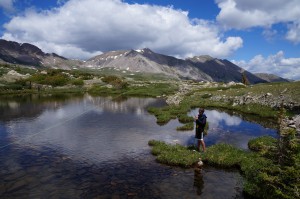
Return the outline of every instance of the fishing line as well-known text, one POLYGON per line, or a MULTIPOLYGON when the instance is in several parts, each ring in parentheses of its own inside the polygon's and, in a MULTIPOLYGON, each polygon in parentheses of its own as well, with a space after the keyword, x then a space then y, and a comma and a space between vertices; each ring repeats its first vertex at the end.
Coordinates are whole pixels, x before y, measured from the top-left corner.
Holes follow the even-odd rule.
MULTIPOLYGON (((62 125, 80 116, 85 114, 90 111, 93 110, 94 106, 98 106, 100 105, 94 105, 93 107, 84 111, 79 114, 76 115, 61 122, 51 126, 38 132, 28 136, 24 138, 22 138, 16 141, 10 143, 1 147, 0 146, 0 151, 1 151, 5 148, 11 145, 16 144, 31 138, 40 134, 44 132, 46 132, 52 129, 62 125)), ((100 106, 103 105, 110 100, 108 99, 101 103, 100 106)), ((115 98, 119 97, 124 94, 127 92, 125 92, 115 97, 115 98)))

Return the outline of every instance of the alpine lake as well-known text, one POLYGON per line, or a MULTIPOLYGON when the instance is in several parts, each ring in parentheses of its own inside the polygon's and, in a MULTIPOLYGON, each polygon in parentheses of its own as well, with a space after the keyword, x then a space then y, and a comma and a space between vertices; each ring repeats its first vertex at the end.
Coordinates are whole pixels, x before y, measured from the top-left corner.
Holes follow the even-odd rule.
MULTIPOLYGON (((179 144, 186 146, 194 144, 194 131, 176 131, 176 127, 182 125, 176 120, 172 120, 166 124, 161 126, 156 123, 156 118, 147 112, 148 107, 159 107, 167 105, 163 99, 151 98, 131 98, 115 100, 110 97, 98 97, 87 95, 68 95, 44 95, 0 96, 0 159, 1 173, 0 198, 106 198, 199 198, 203 199, 214 198, 245 198, 242 187, 243 179, 237 170, 225 170, 204 165, 201 170, 193 168, 186 169, 164 165, 157 162, 151 152, 151 147, 147 145, 149 140, 161 140, 168 143, 179 144)), ((205 113, 209 122, 210 129, 205 139, 207 147, 219 143, 228 143, 240 148, 248 150, 247 144, 250 139, 265 135, 277 136, 277 130, 272 128, 272 122, 251 116, 240 115, 219 110, 207 109, 205 113)), ((188 113, 191 117, 197 114, 196 109, 188 113)))

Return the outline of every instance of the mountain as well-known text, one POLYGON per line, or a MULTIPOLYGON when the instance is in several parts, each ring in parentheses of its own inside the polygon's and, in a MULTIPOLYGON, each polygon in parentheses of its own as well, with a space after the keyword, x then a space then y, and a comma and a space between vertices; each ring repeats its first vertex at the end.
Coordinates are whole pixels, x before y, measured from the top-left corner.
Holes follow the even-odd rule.
POLYGON ((174 57, 164 55, 156 53, 146 48, 141 50, 133 50, 113 51, 104 53, 100 55, 94 57, 90 59, 85 62, 84 66, 92 68, 101 68, 112 67, 119 70, 125 70, 133 72, 154 73, 161 73, 172 76, 190 79, 202 80, 207 81, 213 81, 210 77, 202 71, 190 64, 184 60, 178 59, 174 57))
POLYGON ((86 61, 85 66, 92 68, 99 68, 112 67, 119 70, 125 70, 134 72, 157 73, 161 73, 186 79, 192 79, 200 81, 207 81, 228 82, 232 81, 241 82, 243 71, 250 83, 262 83, 266 81, 243 69, 227 60, 222 60, 210 57, 211 56, 197 56, 183 60, 174 57, 156 53, 147 48, 139 50, 115 51, 107 52, 92 58, 86 61))
POLYGON ((81 61, 72 60, 68 60, 68 59, 58 55, 54 53, 48 54, 50 53, 44 53, 42 50, 35 46, 31 44, 27 43, 19 43, 11 41, 7 41, 2 39, 0 39, 0 59, 3 61, 10 63, 17 64, 34 66, 39 67, 47 67, 56 68, 69 69, 73 67, 77 67, 81 65, 81 61))
POLYGON ((162 73, 174 77, 185 79, 191 79, 199 81, 207 81, 228 82, 233 81, 241 83, 243 71, 250 83, 256 83, 267 82, 267 81, 243 69, 227 60, 216 59, 209 56, 196 56, 192 58, 180 59, 174 57, 156 53, 147 48, 139 50, 123 50, 107 52, 84 61, 68 59, 53 53, 45 53, 37 47, 31 44, 25 43, 21 44, 16 42, 0 39, 0 64, 2 59, 2 61, 17 64, 29 65, 36 67, 43 67, 67 69, 80 68, 84 67, 96 69, 107 68, 113 68, 117 70, 121 70, 130 72, 155 73, 162 73))
POLYGON ((286 79, 283 78, 272 74, 264 73, 254 73, 256 76, 268 82, 290 82, 290 80, 286 79))
POLYGON ((213 58, 207 55, 202 55, 204 56, 194 56, 196 57, 185 59, 189 62, 210 76, 213 80, 213 81, 220 82, 228 82, 232 81, 237 82, 241 82, 243 71, 250 83, 261 83, 266 82, 266 81, 245 70, 238 66, 227 60, 225 60, 213 58))

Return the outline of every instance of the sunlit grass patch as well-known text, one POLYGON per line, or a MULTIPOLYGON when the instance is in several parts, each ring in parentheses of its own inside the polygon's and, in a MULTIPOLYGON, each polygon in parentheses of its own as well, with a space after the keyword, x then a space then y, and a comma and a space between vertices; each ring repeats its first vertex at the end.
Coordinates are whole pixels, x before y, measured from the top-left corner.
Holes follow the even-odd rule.
POLYGON ((178 118, 179 122, 184 123, 189 123, 194 122, 194 118, 185 114, 181 114, 177 116, 179 117, 178 118))
POLYGON ((238 149, 230 145, 226 144, 218 144, 207 148, 207 150, 202 156, 204 161, 208 162, 211 165, 213 165, 227 168, 232 167, 238 167, 243 159, 240 157, 244 157, 246 154, 246 152, 240 149, 238 149))
POLYGON ((122 87, 123 83, 118 82, 117 86, 110 88, 105 85, 94 85, 90 90, 89 88, 89 93, 91 93, 97 95, 117 95, 129 96, 150 97, 154 97, 161 96, 165 94, 171 94, 175 92, 178 88, 176 85, 172 86, 169 85, 165 83, 161 83, 147 84, 143 86, 123 86, 122 87))
POLYGON ((273 138, 275 137, 267 136, 263 136, 261 137, 260 137, 253 139, 248 142, 248 148, 252 150, 258 152, 262 155, 267 155, 267 153, 270 153, 276 146, 277 148, 277 139, 273 138))
POLYGON ((177 131, 189 131, 194 129, 194 124, 192 121, 191 123, 187 123, 182 126, 176 128, 177 131))
POLYGON ((155 140, 151 140, 147 143, 152 147, 152 151, 151 151, 153 155, 157 156, 157 161, 161 163, 173 166, 178 166, 187 168, 192 166, 199 161, 200 155, 198 152, 191 150, 186 147, 176 144, 175 145, 167 144, 164 142, 155 140))

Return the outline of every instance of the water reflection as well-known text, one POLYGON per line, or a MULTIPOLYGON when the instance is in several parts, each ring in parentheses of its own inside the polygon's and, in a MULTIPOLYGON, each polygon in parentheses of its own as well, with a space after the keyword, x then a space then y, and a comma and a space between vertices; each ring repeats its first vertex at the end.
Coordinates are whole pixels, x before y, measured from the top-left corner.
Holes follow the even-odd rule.
POLYGON ((204 187, 204 182, 202 172, 202 168, 195 168, 194 171, 194 186, 196 189, 196 191, 197 195, 201 195, 202 193, 202 191, 204 187))
MULTIPOLYGON (((180 195, 184 198, 196 198, 200 195, 204 198, 233 197, 242 198, 240 189, 235 189, 241 187, 240 178, 238 172, 231 172, 210 168, 205 168, 200 172, 190 169, 185 169, 174 168, 158 164, 150 153, 150 149, 147 143, 152 139, 161 140, 171 143, 176 143, 187 145, 194 142, 194 131, 180 132, 176 131, 176 127, 181 125, 176 119, 163 126, 157 125, 155 117, 146 111, 147 106, 162 106, 166 103, 161 100, 148 98, 144 99, 136 98, 131 98, 121 101, 115 101, 109 97, 93 97, 86 95, 82 96, 50 99, 33 97, 26 99, 11 98, 1 101, 0 111, 0 155, 1 177, 5 183, 0 189, 0 196, 6 198, 41 198, 46 193, 51 198, 109 198, 113 197, 118 198, 136 197, 141 198, 176 198, 180 195)), ((205 139, 208 145, 221 142, 230 143, 245 148, 247 143, 250 138, 262 135, 276 135, 276 130, 266 129, 260 125, 245 121, 236 116, 231 116, 227 113, 213 110, 206 111, 211 128, 208 135, 205 139)))
MULTIPOLYGON (((215 110, 206 110, 205 113, 207 116, 207 120, 209 123, 209 129, 208 134, 205 138, 205 142, 206 142, 208 146, 218 143, 226 143, 231 144, 240 148, 248 149, 248 144, 247 146, 249 140, 259 136, 268 135, 275 137, 277 137, 277 130, 273 129, 264 128, 264 127, 256 123, 243 120, 241 117, 233 115, 223 112, 215 110)), ((190 116, 196 115, 197 109, 190 111, 190 116)))

